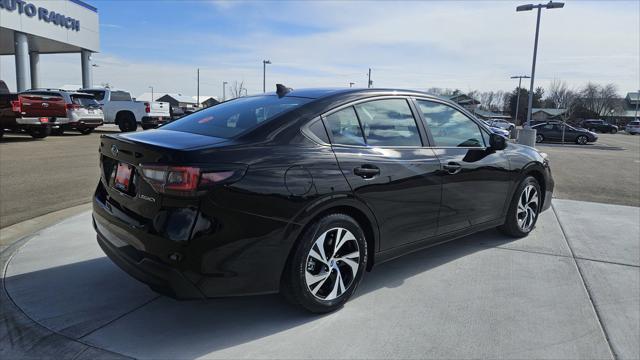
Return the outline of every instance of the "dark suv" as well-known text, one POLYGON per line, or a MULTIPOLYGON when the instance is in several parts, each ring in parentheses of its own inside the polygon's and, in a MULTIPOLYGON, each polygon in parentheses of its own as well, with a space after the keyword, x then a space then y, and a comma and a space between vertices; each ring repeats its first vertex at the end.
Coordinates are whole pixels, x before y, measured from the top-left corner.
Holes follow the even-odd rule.
POLYGON ((365 273, 375 265, 407 253, 497 226, 508 236, 523 237, 533 231, 540 212, 550 207, 554 184, 546 155, 530 147, 511 143, 456 104, 416 91, 373 89, 328 89, 292 90, 279 85, 278 92, 238 98, 191 114, 151 131, 101 136, 100 146, 101 175, 93 200, 93 218, 99 245, 115 263, 153 289, 181 299, 281 292, 289 301, 313 312, 329 312, 347 302, 365 273))
POLYGON ((603 120, 593 119, 588 120, 581 121, 581 127, 593 132, 611 133, 614 134, 618 132, 618 127, 607 122, 603 120))

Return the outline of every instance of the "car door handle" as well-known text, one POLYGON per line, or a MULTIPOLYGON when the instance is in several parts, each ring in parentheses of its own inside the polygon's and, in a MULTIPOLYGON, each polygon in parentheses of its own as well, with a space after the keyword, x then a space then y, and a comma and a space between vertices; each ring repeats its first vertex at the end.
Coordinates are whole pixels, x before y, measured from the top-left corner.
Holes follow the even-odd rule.
POLYGON ((366 179, 371 178, 375 176, 380 174, 380 170, 378 167, 371 165, 363 165, 360 167, 358 167, 354 169, 354 173, 355 175, 360 176, 366 179))
POLYGON ((450 162, 443 166, 443 167, 448 174, 456 174, 462 170, 462 166, 459 164, 454 162, 450 162))

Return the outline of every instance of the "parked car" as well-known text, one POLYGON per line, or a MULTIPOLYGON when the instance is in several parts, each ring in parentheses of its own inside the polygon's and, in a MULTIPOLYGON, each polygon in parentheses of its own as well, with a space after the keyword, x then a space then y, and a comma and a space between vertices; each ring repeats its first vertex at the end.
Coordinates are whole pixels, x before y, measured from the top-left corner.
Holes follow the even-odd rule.
POLYGON ((564 123, 558 122, 549 122, 536 125, 531 128, 536 129, 536 142, 539 143, 549 141, 562 141, 564 136, 564 141, 570 142, 574 142, 581 145, 585 145, 590 142, 595 142, 598 138, 597 134, 586 129, 576 128, 564 123))
POLYGON ((635 120, 637 121, 632 121, 627 124, 625 128, 625 131, 629 134, 634 135, 640 133, 640 121, 639 121, 635 120))
POLYGON ((487 122, 489 126, 496 127, 503 129, 504 129, 510 132, 511 131, 516 127, 514 123, 501 119, 491 119, 487 121, 487 122))
POLYGON ((588 119, 590 120, 585 120, 581 122, 580 126, 592 132, 596 132, 597 131, 605 133, 610 133, 614 134, 618 132, 618 127, 607 122, 603 120, 593 119, 588 119))
POLYGON ((101 248, 117 265, 155 290, 181 299, 282 292, 286 299, 310 311, 320 313, 336 310, 350 298, 366 271, 383 262, 413 251, 497 226, 508 236, 524 237, 534 229, 539 213, 550 207, 554 184, 546 156, 533 148, 505 141, 457 104, 417 91, 366 89, 328 89, 294 90, 278 85, 278 92, 238 98, 203 110, 147 132, 102 135, 100 147, 101 176, 93 199, 93 222, 101 248))
POLYGON ((44 138, 51 134, 51 130, 48 114, 55 105, 57 99, 43 97, 29 98, 23 95, 10 92, 5 82, 0 79, 0 138, 3 137, 5 131, 19 132, 23 132, 28 134, 34 138, 44 138))
POLYGON ((170 121, 170 107, 169 103, 152 101, 135 101, 129 92, 123 90, 119 90, 107 88, 92 88, 88 89, 80 89, 81 93, 91 93, 102 107, 104 114, 104 123, 114 123, 119 126, 122 132, 136 131, 139 123, 144 130, 156 127, 170 121))
POLYGON ((65 131, 72 130, 79 131, 81 134, 86 135, 94 131, 96 127, 101 126, 104 120, 103 112, 100 106, 94 98, 92 94, 56 89, 35 89, 20 93, 30 98, 39 96, 52 97, 56 97, 62 99, 54 108, 50 109, 51 122, 53 135, 62 135, 65 131))
POLYGON ((492 132, 500 135, 505 137, 505 138, 509 139, 511 135, 510 131, 501 128, 489 126, 489 128, 492 132))

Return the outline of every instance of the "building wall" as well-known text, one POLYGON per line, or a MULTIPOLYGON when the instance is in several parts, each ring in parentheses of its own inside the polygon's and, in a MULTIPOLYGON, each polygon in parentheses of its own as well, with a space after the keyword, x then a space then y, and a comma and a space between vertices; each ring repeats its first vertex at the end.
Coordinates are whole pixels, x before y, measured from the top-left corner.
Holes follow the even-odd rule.
MULTIPOLYGON (((44 42, 38 43, 40 52, 44 53, 51 52, 65 52, 59 50, 64 48, 65 43, 71 45, 69 51, 80 48, 95 52, 99 51, 99 17, 97 12, 72 0, 24 0, 21 14, 14 0, 0 0, 0 27, 7 29, 56 41, 62 44, 48 44, 44 42), (80 22, 77 30, 73 27, 60 26, 43 18, 45 14, 50 15, 51 11, 80 22), (29 16, 25 10, 28 5, 31 10, 36 9, 35 15, 29 16)), ((13 54, 13 37, 4 35, 9 33, 4 30, 0 45, 0 55, 8 55, 13 54)))

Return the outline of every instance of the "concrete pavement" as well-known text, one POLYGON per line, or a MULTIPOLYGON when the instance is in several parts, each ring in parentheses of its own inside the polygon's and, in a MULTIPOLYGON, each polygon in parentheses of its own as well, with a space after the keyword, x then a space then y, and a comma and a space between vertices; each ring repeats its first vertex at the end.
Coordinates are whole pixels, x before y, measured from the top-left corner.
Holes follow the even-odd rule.
POLYGON ((33 236, 8 258, 4 277, 0 358, 35 356, 43 352, 42 343, 52 357, 108 357, 123 356, 138 358, 607 358, 634 359, 640 357, 640 208, 554 199, 553 209, 542 214, 536 229, 528 238, 513 240, 492 230, 409 255, 381 265, 368 273, 353 299, 341 310, 324 316, 313 316, 286 305, 277 295, 180 302, 155 294, 112 264, 98 248, 88 212, 72 217, 33 236), (20 342, 21 326, 36 327, 27 345, 20 342))

